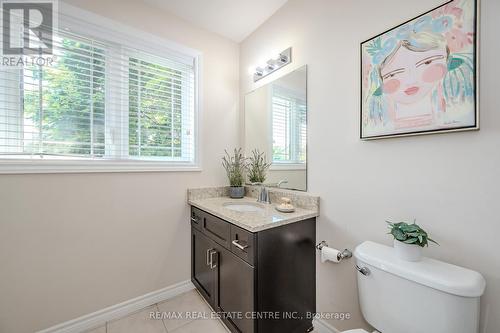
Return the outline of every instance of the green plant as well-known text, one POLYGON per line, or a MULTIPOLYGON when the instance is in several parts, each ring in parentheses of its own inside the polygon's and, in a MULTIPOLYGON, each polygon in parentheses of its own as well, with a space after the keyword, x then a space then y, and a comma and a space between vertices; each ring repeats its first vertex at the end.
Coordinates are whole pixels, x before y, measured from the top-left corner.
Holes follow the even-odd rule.
POLYGON ((409 224, 404 222, 393 223, 389 221, 386 221, 389 225, 390 232, 387 234, 390 234, 397 240, 407 244, 413 244, 422 247, 428 246, 428 241, 439 245, 437 242, 428 237, 427 232, 414 222, 413 224, 409 224))
POLYGON ((236 149, 235 147, 233 155, 231 155, 225 150, 226 155, 222 159, 222 164, 225 169, 230 182, 230 186, 243 186, 244 180, 244 171, 246 167, 246 160, 242 153, 242 148, 236 149))
POLYGON ((266 173, 271 164, 272 163, 267 163, 265 153, 258 152, 260 151, 256 149, 252 151, 252 156, 248 158, 247 170, 248 178, 251 183, 263 183, 266 178, 266 173))

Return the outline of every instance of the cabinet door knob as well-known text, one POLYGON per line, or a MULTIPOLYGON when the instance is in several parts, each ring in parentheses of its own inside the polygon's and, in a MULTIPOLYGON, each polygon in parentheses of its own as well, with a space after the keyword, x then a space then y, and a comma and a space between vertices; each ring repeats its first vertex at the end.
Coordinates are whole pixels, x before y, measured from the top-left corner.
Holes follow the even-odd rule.
POLYGON ((246 245, 248 244, 242 245, 239 243, 239 240, 233 240, 232 243, 234 245, 239 249, 243 251, 250 246, 246 245))

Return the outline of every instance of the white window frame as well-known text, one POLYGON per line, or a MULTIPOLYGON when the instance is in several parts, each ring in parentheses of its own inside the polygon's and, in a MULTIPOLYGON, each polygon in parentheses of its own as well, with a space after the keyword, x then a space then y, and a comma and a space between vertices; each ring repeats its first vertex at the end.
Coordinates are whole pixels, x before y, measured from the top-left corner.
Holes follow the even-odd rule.
MULTIPOLYGON (((159 57, 167 57, 181 61, 194 60, 194 113, 193 117, 194 145, 194 162, 158 161, 150 161, 134 159, 128 160, 106 160, 79 158, 38 158, 25 157, 13 158, 0 158, 0 174, 49 173, 127 172, 188 171, 202 171, 200 143, 201 129, 200 123, 201 105, 200 101, 201 97, 202 67, 203 59, 200 51, 187 47, 90 12, 61 2, 59 6, 58 28, 79 35, 100 40, 105 36, 106 41, 143 51, 159 57)), ((124 147, 128 147, 128 136, 121 139, 127 141, 124 147)))

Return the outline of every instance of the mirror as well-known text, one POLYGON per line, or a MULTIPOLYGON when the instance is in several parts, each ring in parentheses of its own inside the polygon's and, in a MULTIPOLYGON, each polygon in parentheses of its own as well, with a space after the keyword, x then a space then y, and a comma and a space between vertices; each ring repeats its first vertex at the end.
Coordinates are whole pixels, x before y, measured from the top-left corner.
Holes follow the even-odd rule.
POLYGON ((267 161, 272 164, 268 170, 265 184, 268 186, 307 191, 307 160, 306 156, 307 140, 307 94, 306 90, 307 72, 308 67, 304 66, 247 94, 245 98, 245 156, 252 156, 252 151, 256 149, 265 153, 267 161))

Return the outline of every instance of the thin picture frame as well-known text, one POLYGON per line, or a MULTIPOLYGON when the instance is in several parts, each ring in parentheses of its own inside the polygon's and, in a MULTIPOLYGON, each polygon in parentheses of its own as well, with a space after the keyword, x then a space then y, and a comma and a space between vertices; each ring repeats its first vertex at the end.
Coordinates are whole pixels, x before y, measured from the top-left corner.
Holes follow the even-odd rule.
POLYGON ((363 104, 364 94, 363 83, 364 79, 363 66, 363 48, 365 44, 375 39, 399 28, 407 24, 433 12, 455 1, 450 0, 402 23, 365 40, 360 43, 360 66, 359 70, 360 76, 360 89, 359 134, 359 139, 365 141, 401 137, 416 136, 434 134, 439 134, 455 132, 472 131, 478 131, 480 128, 480 114, 479 110, 480 94, 480 64, 479 60, 480 54, 480 0, 470 0, 474 2, 474 18, 473 22, 474 28, 473 52, 474 60, 473 79, 474 85, 474 124, 470 125, 453 128, 441 128, 403 132, 397 133, 376 135, 368 136, 363 134, 363 104))

